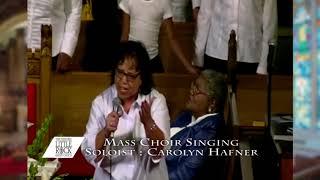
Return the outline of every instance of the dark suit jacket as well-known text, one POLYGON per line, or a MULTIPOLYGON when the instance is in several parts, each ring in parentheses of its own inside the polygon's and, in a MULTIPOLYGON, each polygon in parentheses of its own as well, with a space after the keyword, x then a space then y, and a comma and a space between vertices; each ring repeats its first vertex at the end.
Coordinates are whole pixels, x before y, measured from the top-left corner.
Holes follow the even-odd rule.
POLYGON ((225 167, 223 162, 218 158, 208 156, 209 146, 190 146, 190 142, 186 142, 188 138, 196 141, 201 140, 206 140, 221 139, 223 136, 225 127, 223 114, 218 114, 213 116, 209 116, 193 126, 189 127, 186 127, 187 126, 191 121, 192 114, 189 112, 183 112, 171 126, 172 127, 185 127, 184 129, 180 131, 171 138, 173 140, 181 140, 181 146, 171 146, 171 150, 190 150, 195 152, 195 150, 199 150, 204 153, 204 155, 192 156, 180 156, 168 155, 166 159, 168 170, 170 180, 181 180, 204 179, 221 179, 221 172, 224 172, 223 169, 219 169, 225 167))

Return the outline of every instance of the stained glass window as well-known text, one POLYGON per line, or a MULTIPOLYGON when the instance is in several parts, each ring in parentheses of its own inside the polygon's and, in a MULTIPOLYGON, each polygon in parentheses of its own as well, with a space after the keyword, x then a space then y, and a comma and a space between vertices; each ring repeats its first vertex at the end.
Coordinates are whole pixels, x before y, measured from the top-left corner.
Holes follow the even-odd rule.
POLYGON ((304 129, 309 128, 312 126, 312 76, 313 71, 312 70, 313 65, 312 58, 312 20, 310 15, 303 1, 297 0, 295 5, 295 9, 293 27, 293 41, 294 61, 293 65, 294 71, 294 88, 293 92, 294 98, 294 118, 295 116, 294 124, 295 128, 300 128, 304 129))
POLYGON ((316 23, 317 33, 317 37, 316 35, 317 41, 317 57, 316 62, 317 70, 316 75, 317 73, 317 81, 316 79, 317 85, 317 92, 316 90, 317 98, 317 105, 316 109, 317 115, 317 129, 320 130, 320 1, 318 0, 317 3, 316 23))

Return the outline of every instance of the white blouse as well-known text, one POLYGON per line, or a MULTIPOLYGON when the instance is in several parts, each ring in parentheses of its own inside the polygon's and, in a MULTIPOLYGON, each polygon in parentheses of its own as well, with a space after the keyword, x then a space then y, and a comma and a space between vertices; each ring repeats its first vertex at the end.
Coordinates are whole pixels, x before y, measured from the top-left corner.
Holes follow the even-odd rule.
MULTIPOLYGON (((165 97, 157 91, 154 88, 149 95, 143 95, 139 94, 137 99, 132 105, 128 113, 124 112, 122 116, 120 117, 117 129, 114 133, 115 142, 118 142, 126 140, 133 140, 136 145, 120 146, 111 146, 112 150, 127 151, 125 152, 133 151, 132 155, 129 153, 126 155, 116 155, 111 157, 111 168, 110 165, 110 159, 106 156, 98 162, 93 161, 97 157, 86 152, 87 149, 95 150, 95 143, 96 135, 105 127, 106 123, 105 119, 109 113, 113 111, 113 101, 117 96, 117 91, 115 85, 113 85, 96 97, 92 104, 89 120, 86 127, 86 131, 84 135, 85 139, 82 145, 82 152, 89 163, 96 167, 95 172, 94 179, 110 179, 110 168, 113 179, 125 180, 142 179, 151 178, 147 176, 153 173, 146 170, 153 163, 159 163, 153 160, 146 151, 150 148, 146 146, 141 146, 140 141, 146 138, 144 127, 140 120, 140 116, 139 114, 141 103, 145 100, 149 102, 150 98, 155 98, 151 107, 151 114, 154 121, 164 134, 166 140, 169 140, 170 119, 165 97)), ((167 171, 164 158, 161 158, 160 162, 159 168, 155 168, 151 171, 155 171, 159 180, 163 178, 167 180, 167 171)), ((110 148, 107 145, 106 148, 110 148)))

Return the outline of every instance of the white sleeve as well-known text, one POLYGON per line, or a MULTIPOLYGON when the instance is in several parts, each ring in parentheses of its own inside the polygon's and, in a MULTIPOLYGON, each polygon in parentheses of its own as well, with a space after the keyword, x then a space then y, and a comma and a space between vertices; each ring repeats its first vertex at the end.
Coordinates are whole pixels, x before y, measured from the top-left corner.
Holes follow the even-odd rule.
POLYGON ((195 41, 195 58, 193 62, 194 65, 201 67, 203 66, 203 61, 205 50, 206 45, 211 24, 211 13, 213 9, 211 2, 213 0, 202 0, 201 3, 201 8, 200 8, 197 20, 197 27, 195 41))
POLYGON ((192 0, 192 9, 199 7, 200 7, 201 0, 192 0))
MULTIPOLYGON (((154 100, 151 107, 151 115, 157 126, 160 128, 164 135, 165 140, 169 141, 170 139, 170 120, 169 111, 167 106, 165 97, 161 94, 159 93, 154 100)), ((160 161, 160 159, 153 159, 152 157, 152 161, 155 163, 159 163, 160 161)), ((163 148, 165 149, 169 149, 171 147, 167 146, 163 148)))
POLYGON ((163 0, 164 3, 163 8, 163 13, 164 11, 163 15, 163 19, 167 19, 173 17, 171 2, 172 1, 167 0, 163 0))
POLYGON ((121 0, 119 4, 119 8, 124 12, 125 12, 125 13, 130 15, 129 0, 121 0))
POLYGON ((66 0, 65 3, 66 22, 64 36, 63 35, 63 40, 60 51, 65 53, 72 57, 76 47, 80 30, 81 16, 82 5, 82 1, 78 0, 66 0))
POLYGON ((166 141, 170 139, 170 120, 169 111, 167 106, 165 97, 161 94, 159 93, 154 100, 151 107, 151 115, 157 126, 160 128, 164 135, 166 141))
POLYGON ((269 50, 269 46, 270 42, 275 44, 277 40, 277 25, 278 27, 277 18, 277 1, 275 0, 266 0, 268 1, 264 1, 263 16, 263 25, 262 29, 263 33, 262 46, 262 50, 259 64, 257 69, 257 73, 260 74, 267 74, 267 58, 269 50))
POLYGON ((92 104, 88 122, 86 126, 86 131, 84 135, 84 141, 81 146, 81 149, 82 153, 87 161, 95 167, 99 167, 103 158, 98 162, 95 161, 96 157, 95 155, 87 153, 90 149, 92 151, 91 152, 96 149, 96 143, 95 145, 96 136, 101 130, 105 125, 104 114, 102 110, 101 110, 99 106, 98 99, 95 99, 92 104))

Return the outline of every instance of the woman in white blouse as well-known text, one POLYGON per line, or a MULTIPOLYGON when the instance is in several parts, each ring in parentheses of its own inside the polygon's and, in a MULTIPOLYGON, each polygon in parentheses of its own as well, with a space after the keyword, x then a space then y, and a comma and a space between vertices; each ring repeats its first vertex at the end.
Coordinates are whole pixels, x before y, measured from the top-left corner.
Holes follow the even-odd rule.
POLYGON ((169 127, 170 119, 165 97, 153 88, 153 81, 149 67, 149 57, 147 52, 141 43, 131 41, 121 43, 112 75, 112 85, 95 98, 93 102, 89 119, 86 127, 85 140, 82 146, 82 152, 86 159, 96 168, 94 176, 94 179, 117 179, 121 180, 128 179, 146 180, 151 179, 157 179, 162 180, 168 178, 164 157, 155 155, 159 152, 162 151, 165 147, 155 143, 150 143, 164 141, 169 139, 169 127), (151 149, 153 153, 149 153, 151 149))

